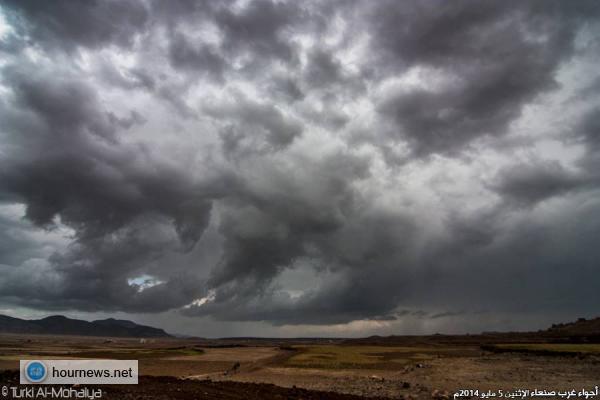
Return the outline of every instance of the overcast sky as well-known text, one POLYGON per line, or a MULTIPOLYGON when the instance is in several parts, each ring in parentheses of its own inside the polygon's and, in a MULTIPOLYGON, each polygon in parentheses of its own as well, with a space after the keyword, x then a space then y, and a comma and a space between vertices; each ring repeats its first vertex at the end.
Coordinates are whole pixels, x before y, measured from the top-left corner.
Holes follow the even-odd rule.
POLYGON ((600 306, 600 1, 268 1, 43 1, 5 0, 0 3, 0 313, 26 318, 55 314, 91 319, 115 316, 162 327, 169 331, 206 336, 350 336, 543 328, 550 323, 595 316, 600 306))

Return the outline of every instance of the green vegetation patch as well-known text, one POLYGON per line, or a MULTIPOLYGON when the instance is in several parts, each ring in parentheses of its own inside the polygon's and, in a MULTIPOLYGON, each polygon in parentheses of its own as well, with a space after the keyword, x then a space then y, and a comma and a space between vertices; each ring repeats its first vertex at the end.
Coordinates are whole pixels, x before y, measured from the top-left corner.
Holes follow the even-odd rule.
POLYGON ((289 367, 306 368, 335 369, 398 369, 402 368, 409 363, 437 357, 434 349, 410 347, 366 346, 322 345, 315 346, 297 346, 295 349, 299 351, 287 360, 285 365, 289 367))
POLYGON ((204 350, 197 348, 158 348, 154 349, 121 349, 92 351, 76 352, 71 352, 67 354, 72 357, 87 358, 98 358, 121 359, 157 359, 181 356, 191 356, 204 354, 204 350))

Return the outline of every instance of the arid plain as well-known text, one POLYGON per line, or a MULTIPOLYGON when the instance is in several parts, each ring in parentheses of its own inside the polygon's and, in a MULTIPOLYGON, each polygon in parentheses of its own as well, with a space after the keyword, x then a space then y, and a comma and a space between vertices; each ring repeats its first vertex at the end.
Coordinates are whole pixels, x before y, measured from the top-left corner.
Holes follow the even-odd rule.
POLYGON ((59 359, 78 358, 133 359, 139 360, 141 379, 137 386, 105 386, 109 398, 347 398, 355 396, 377 398, 450 398, 460 389, 496 390, 539 389, 553 390, 592 389, 600 383, 600 344, 559 336, 548 336, 546 331, 536 334, 495 334, 464 336, 380 337, 353 340, 333 339, 179 339, 175 338, 145 339, 31 335, 0 335, 0 367, 2 384, 18 382, 18 359, 59 359))

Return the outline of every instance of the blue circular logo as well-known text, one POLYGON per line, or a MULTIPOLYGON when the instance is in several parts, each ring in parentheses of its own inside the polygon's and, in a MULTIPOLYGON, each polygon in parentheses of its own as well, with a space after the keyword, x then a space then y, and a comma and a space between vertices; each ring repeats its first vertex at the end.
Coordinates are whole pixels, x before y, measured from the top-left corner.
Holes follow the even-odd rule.
POLYGON ((47 374, 47 370, 45 365, 42 361, 34 360, 27 363, 25 367, 25 375, 28 380, 33 383, 37 383, 42 381, 46 378, 47 374))

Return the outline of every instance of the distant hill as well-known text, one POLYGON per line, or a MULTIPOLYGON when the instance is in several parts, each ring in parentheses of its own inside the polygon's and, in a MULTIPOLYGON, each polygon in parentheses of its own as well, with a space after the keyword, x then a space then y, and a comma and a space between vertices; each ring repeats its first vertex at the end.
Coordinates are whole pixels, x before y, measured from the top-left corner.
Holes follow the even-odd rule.
POLYGON ((42 319, 34 320, 27 320, 0 315, 0 333, 33 334, 66 335, 95 336, 122 337, 140 337, 148 338, 169 337, 171 336, 161 329, 137 324, 133 322, 125 320, 108 319, 92 321, 93 322, 75 319, 71 319, 61 315, 51 316, 42 319))
POLYGON ((581 318, 574 322, 555 324, 548 329, 531 332, 484 332, 480 334, 449 335, 445 334, 426 335, 376 336, 354 339, 346 339, 341 342, 347 344, 376 345, 408 345, 437 343, 442 344, 470 344, 515 343, 600 343, 600 317, 592 319, 581 318))
POLYGON ((596 335, 600 336, 600 317, 598 318, 590 319, 580 318, 575 322, 556 324, 553 325, 546 331, 550 333, 574 336, 579 336, 596 335))

